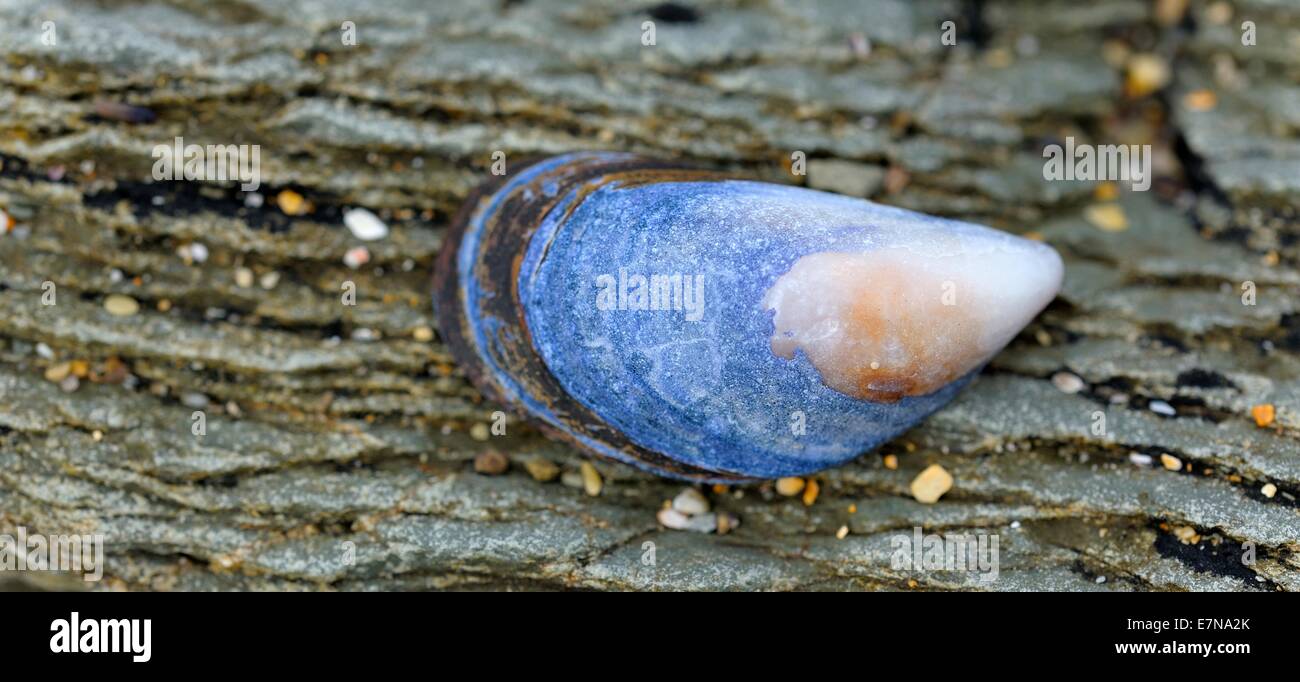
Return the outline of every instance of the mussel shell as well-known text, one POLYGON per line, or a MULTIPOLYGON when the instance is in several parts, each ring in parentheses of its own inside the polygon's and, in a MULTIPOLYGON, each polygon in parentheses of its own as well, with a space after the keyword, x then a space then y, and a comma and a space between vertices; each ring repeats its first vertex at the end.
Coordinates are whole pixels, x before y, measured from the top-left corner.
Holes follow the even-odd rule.
POLYGON ((764 294, 805 255, 827 252, 856 253, 918 236, 923 250, 953 250, 953 243, 1024 241, 989 229, 801 188, 729 179, 717 173, 628 154, 578 153, 537 161, 483 186, 468 200, 448 236, 435 271, 435 302, 442 336, 475 385, 493 400, 514 406, 549 432, 593 454, 668 476, 695 481, 728 482, 802 474, 840 464, 897 435, 944 405, 974 376, 979 366, 919 392, 886 386, 887 399, 865 399, 832 389, 803 353, 782 358, 774 352, 773 315, 764 305, 764 294), (706 315, 694 322, 679 312, 598 309, 596 283, 601 275, 689 273, 704 278, 706 315))

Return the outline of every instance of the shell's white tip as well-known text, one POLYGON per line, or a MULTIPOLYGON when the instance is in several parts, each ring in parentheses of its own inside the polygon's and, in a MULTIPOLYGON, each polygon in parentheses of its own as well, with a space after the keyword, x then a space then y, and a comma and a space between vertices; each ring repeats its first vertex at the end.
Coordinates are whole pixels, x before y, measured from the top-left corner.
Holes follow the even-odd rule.
POLYGON ((859 253, 821 252, 805 255, 765 293, 764 307, 775 311, 772 352, 791 359, 800 348, 830 388, 857 398, 886 402, 931 393, 988 361, 1054 299, 1062 284, 1063 264, 1055 250, 1043 244, 969 224, 959 231, 923 235, 859 253))
POLYGON ((1006 309, 1007 323, 1006 338, 999 347, 1012 339, 1026 325, 1054 300, 1062 287, 1064 271, 1063 261, 1055 249, 1042 243, 1020 238, 1016 240, 1025 246, 1024 253, 1018 268, 1011 280, 1004 285, 1010 289, 1009 296, 1020 309, 1006 309))

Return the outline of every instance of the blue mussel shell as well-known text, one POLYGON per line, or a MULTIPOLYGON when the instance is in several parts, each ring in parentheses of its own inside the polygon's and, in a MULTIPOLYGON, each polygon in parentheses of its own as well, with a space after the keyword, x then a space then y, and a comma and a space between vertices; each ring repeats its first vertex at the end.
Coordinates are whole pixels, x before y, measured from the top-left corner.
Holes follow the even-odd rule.
POLYGON ((840 464, 890 440, 947 403, 994 353, 1051 300, 1060 284, 1060 258, 1047 246, 978 226, 796 187, 729 179, 627 154, 576 153, 533 163, 470 201, 449 240, 437 274, 439 328, 472 378, 489 396, 521 408, 527 417, 593 453, 671 476, 704 482, 801 475, 840 464))

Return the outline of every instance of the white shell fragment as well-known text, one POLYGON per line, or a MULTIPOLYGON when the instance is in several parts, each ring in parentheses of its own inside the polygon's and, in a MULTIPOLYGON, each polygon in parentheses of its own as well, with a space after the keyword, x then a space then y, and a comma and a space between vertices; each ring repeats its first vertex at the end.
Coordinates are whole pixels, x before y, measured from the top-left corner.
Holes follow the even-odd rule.
POLYGON ((389 232, 388 226, 375 214, 363 208, 353 208, 344 212, 343 219, 345 224, 353 236, 364 241, 372 241, 385 238, 389 232))
POLYGON ((710 511, 710 505, 707 499, 697 490, 693 488, 687 488, 680 493, 672 502, 672 508, 679 512, 688 515, 697 515, 704 514, 710 511))
POLYGON ((363 246, 358 246, 347 251, 344 256, 343 261, 345 265, 351 269, 357 269, 364 265, 370 261, 370 251, 363 246))
POLYGON ((696 516, 688 516, 673 509, 661 509, 656 516, 659 523, 669 529, 703 533, 712 533, 718 529, 718 516, 712 512, 696 516))

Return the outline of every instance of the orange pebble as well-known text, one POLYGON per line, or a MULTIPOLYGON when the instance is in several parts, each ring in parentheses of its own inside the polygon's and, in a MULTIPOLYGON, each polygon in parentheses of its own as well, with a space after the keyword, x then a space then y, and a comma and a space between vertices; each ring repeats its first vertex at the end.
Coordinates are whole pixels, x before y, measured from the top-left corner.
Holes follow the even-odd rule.
POLYGON ((309 205, 301 194, 287 189, 282 191, 277 195, 276 200, 277 204, 284 213, 292 216, 303 215, 309 211, 309 205))
POLYGON ((805 506, 811 506, 817 498, 819 493, 819 485, 817 481, 813 479, 809 479, 803 491, 802 501, 805 506))
POLYGON ((1187 107, 1194 111, 1205 111, 1214 109, 1217 104, 1217 95, 1211 90, 1202 89, 1187 93, 1184 97, 1184 102, 1187 107))

